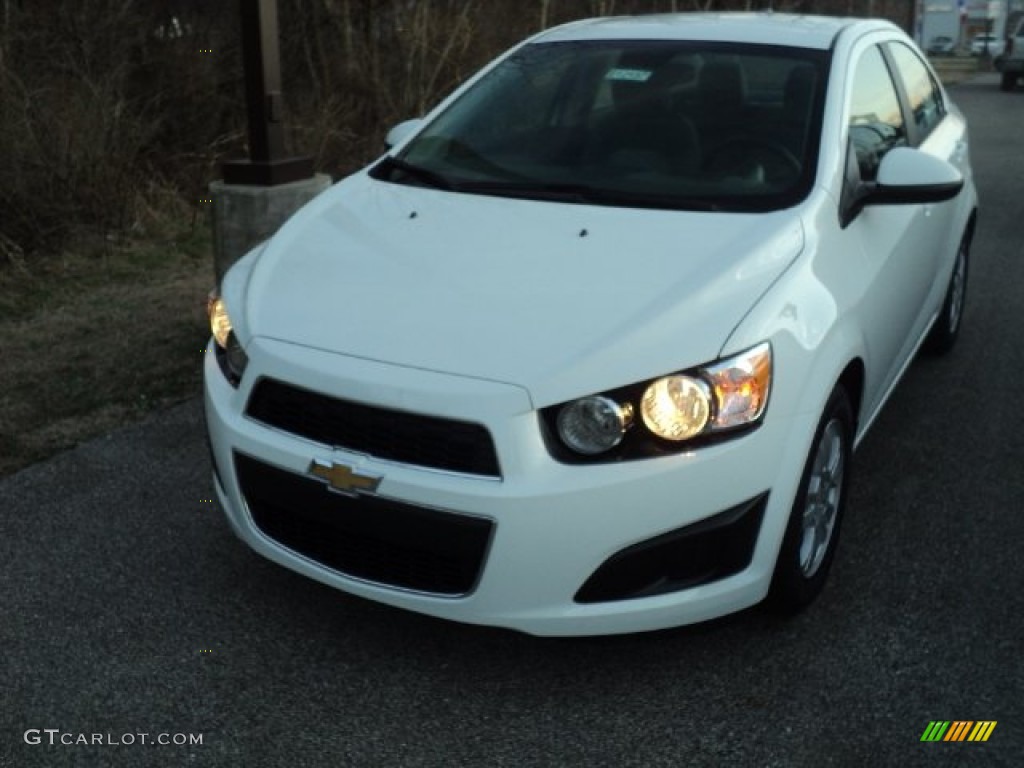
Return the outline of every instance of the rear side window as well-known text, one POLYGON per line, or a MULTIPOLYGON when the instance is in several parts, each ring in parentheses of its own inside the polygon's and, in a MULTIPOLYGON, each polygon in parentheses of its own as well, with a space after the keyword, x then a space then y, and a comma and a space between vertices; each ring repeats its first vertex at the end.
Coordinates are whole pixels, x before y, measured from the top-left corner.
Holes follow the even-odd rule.
POLYGON ((908 98, 912 117, 915 124, 918 140, 923 141, 945 116, 946 111, 941 92, 927 68, 909 47, 901 43, 892 43, 889 48, 908 98))
POLYGON ((879 164, 886 153, 893 147, 907 145, 907 133, 897 93, 888 69, 880 51, 876 46, 865 51, 857 65, 852 88, 850 108, 849 127, 850 136, 863 180, 872 182, 876 177, 879 164))

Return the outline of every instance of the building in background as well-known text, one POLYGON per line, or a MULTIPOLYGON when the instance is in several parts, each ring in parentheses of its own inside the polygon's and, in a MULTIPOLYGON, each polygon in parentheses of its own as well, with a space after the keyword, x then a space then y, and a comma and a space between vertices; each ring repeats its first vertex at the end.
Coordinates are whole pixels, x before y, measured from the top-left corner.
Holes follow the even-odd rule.
POLYGON ((927 47, 936 37, 949 37, 956 41, 958 49, 966 49, 974 35, 989 33, 999 38, 1006 36, 1007 20, 1024 12, 1024 0, 918 0, 917 37, 922 46, 927 47))
POLYGON ((950 38, 955 45, 959 45, 961 30, 961 15, 958 0, 918 0, 918 20, 916 34, 919 43, 926 49, 932 45, 934 41, 943 38, 950 38))
POLYGON ((1008 11, 1008 4, 1006 0, 968 0, 963 17, 963 27, 964 39, 968 40, 977 34, 992 34, 1001 39, 1005 34, 1006 19, 1008 11))

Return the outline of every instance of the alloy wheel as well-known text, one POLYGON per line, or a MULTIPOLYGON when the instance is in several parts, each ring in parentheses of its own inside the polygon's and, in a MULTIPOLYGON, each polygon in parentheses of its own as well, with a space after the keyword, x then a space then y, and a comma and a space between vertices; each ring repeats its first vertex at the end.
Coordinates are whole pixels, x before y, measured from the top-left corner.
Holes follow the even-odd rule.
POLYGON ((832 418, 825 427, 816 448, 814 461, 809 479, 802 521, 802 535, 799 553, 800 570, 806 578, 812 577, 821 566, 829 547, 840 507, 843 487, 843 476, 845 469, 845 445, 843 439, 843 427, 838 418, 832 418))

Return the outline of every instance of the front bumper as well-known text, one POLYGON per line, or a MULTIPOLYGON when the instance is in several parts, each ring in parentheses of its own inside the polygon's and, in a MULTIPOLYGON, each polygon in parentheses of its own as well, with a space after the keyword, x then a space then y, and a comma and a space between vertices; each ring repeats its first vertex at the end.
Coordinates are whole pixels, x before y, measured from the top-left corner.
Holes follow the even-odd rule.
POLYGON ((210 352, 205 361, 205 406, 219 500, 235 532, 257 552, 293 570, 347 592, 392 605, 456 621, 505 627, 540 635, 606 634, 650 630, 707 620, 754 605, 765 596, 814 425, 814 416, 766 421, 753 433, 688 453, 616 464, 569 466, 553 461, 543 444, 536 411, 526 391, 511 385, 398 367, 257 338, 248 346, 250 365, 238 390, 227 384, 210 352), (272 377, 328 395, 392 409, 483 424, 494 438, 501 470, 500 479, 414 466, 328 446, 272 428, 243 415, 252 387, 262 377, 272 377), (343 497, 309 474, 314 462, 341 464, 380 483, 373 492, 343 497), (325 545, 325 531, 349 548, 325 545), (438 545, 426 547, 433 529, 438 545))

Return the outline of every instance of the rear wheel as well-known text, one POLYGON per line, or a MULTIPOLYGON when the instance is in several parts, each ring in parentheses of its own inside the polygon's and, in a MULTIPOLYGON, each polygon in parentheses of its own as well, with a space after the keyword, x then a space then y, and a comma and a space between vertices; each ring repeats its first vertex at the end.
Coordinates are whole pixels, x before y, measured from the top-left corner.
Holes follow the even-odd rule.
POLYGON ((1000 86, 1002 91, 1010 91, 1014 89, 1018 78, 1016 73, 1011 73, 1003 72, 1001 78, 1001 82, 1000 86))
POLYGON ((969 234, 965 234, 960 244, 944 302, 941 311, 924 344, 925 351, 934 354, 942 354, 949 351, 954 345, 959 335, 966 296, 968 276, 969 246, 969 234))
POLYGON ((854 425, 853 411, 846 390, 840 384, 831 394, 816 430, 776 564, 767 603, 775 612, 787 615, 797 613, 811 603, 823 589, 837 546, 849 479, 854 425))

